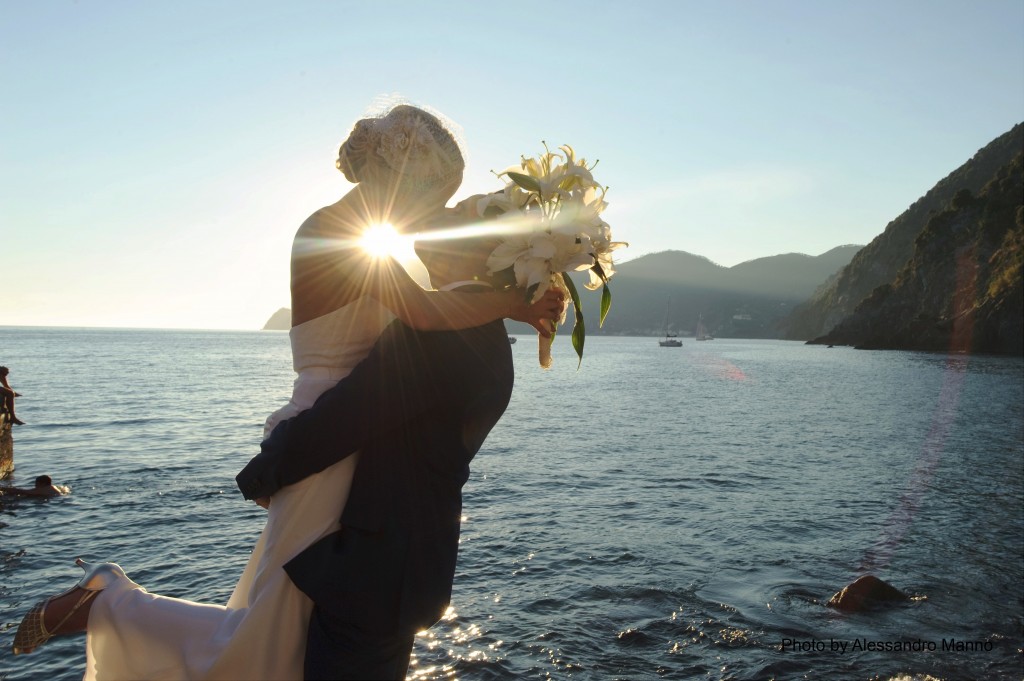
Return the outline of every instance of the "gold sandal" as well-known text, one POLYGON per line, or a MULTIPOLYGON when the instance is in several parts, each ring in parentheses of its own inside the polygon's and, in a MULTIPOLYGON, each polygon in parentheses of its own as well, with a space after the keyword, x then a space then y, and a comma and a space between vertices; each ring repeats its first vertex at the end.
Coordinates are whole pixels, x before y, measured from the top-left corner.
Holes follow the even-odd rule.
POLYGON ((12 648, 15 655, 31 653, 55 635, 61 633, 60 630, 74 614, 100 592, 118 579, 127 577, 121 568, 113 563, 87 564, 80 557, 75 564, 85 569, 85 574, 76 586, 56 596, 49 598, 33 607, 23 619, 18 628, 12 648), (86 591, 70 610, 52 630, 47 630, 44 621, 45 608, 51 601, 69 594, 77 588, 86 591))

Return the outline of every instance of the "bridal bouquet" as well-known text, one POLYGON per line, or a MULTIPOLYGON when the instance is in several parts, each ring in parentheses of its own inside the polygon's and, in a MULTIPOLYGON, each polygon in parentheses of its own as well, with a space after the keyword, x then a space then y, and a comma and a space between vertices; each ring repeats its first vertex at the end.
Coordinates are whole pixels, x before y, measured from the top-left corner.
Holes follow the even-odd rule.
MULTIPOLYGON (((589 271, 589 281, 583 285, 590 290, 602 289, 599 325, 603 324, 612 303, 607 281, 614 273, 612 252, 628 244, 612 241, 610 226, 600 217, 607 205, 604 199, 607 189, 596 182, 591 172, 596 164, 588 166, 584 158, 577 159, 573 148, 567 145, 559 147, 561 153, 551 152, 545 143, 545 152, 534 158, 523 157, 521 163, 497 175, 506 181, 503 191, 481 197, 476 207, 477 213, 507 223, 502 231, 509 234, 490 256, 487 263, 490 275, 510 270, 517 285, 526 289, 528 301, 535 302, 552 286, 561 289, 573 303, 575 321, 572 333, 572 343, 581 364, 586 333, 579 294, 568 272, 589 271)), ((552 360, 550 350, 555 328, 565 321, 565 311, 552 329, 552 338, 539 338, 539 359, 542 367, 549 368, 552 360)))

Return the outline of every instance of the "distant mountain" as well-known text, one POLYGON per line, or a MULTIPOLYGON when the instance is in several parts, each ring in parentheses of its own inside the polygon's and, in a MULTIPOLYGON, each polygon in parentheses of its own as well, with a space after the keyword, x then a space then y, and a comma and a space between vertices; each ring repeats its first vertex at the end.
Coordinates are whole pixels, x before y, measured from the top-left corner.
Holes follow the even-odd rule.
MULTIPOLYGON (((603 329, 598 328, 600 294, 582 289, 585 277, 574 277, 581 294, 589 334, 658 336, 664 332, 665 324, 682 335, 692 335, 700 315, 712 334, 721 337, 776 338, 779 334, 777 325, 794 307, 851 260, 861 247, 847 244, 817 256, 790 253, 751 260, 729 268, 718 265, 704 257, 681 251, 667 251, 646 255, 620 265, 611 281, 614 304, 603 329)), ((284 307, 274 315, 264 328, 288 328, 291 317, 284 307)), ((534 333, 529 325, 505 321, 510 333, 534 333)))
POLYGON ((975 196, 986 184, 1024 148, 1024 124, 1019 124, 977 152, 974 157, 951 173, 888 225, 885 231, 859 252, 846 267, 791 313, 782 324, 783 338, 805 340, 822 336, 855 311, 856 306, 880 286, 891 284, 914 254, 915 240, 935 214, 946 209, 955 195, 963 189, 975 196))
POLYGON ((933 215, 913 243, 913 254, 891 282, 881 285, 857 306, 854 312, 814 343, 841 344, 869 348, 1024 354, 1024 301, 1022 273, 1024 262, 1024 154, 1019 150, 1014 160, 1002 167, 976 197, 966 188, 955 194, 946 209, 933 215))
POLYGON ((267 321, 262 330, 290 330, 291 326, 291 312, 289 308, 280 308, 267 321))
MULTIPOLYGON (((599 294, 582 289, 583 277, 574 277, 581 294, 589 334, 658 336, 665 332, 665 326, 681 335, 693 335, 699 316, 713 335, 721 337, 774 338, 779 336, 777 325, 794 307, 851 260, 861 246, 839 246, 817 257, 793 253, 760 258, 729 267, 720 266, 701 256, 682 251, 667 251, 646 255, 619 265, 610 285, 613 295, 612 309, 603 328, 598 330, 599 294)), ((523 324, 505 322, 511 333, 531 333, 532 329, 523 324)))
POLYGON ((733 285, 739 290, 757 290, 784 298, 807 299, 814 290, 851 261, 863 246, 859 245, 847 245, 837 247, 816 257, 793 253, 747 261, 730 268, 733 285))

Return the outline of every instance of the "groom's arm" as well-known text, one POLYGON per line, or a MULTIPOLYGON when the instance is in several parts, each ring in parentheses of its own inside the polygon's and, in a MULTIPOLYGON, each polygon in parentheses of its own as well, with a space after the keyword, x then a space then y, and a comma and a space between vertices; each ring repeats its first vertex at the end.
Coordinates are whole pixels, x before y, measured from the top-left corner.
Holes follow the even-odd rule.
POLYGON ((452 332, 416 332, 396 321, 386 330, 367 358, 358 364, 350 374, 322 395, 313 406, 292 418, 281 422, 261 445, 261 451, 235 478, 245 498, 250 499, 271 496, 282 488, 323 470, 361 449, 371 435, 394 431, 445 399, 443 387, 450 383, 443 370, 459 359, 460 341, 452 332))
POLYGON ((331 401, 318 402, 295 417, 279 422, 269 436, 260 444, 260 452, 236 475, 236 482, 244 497, 251 500, 272 496, 283 487, 297 482, 358 451, 365 438, 364 426, 368 419, 363 415, 351 410, 359 408, 354 396, 360 392, 358 377, 349 376, 321 397, 333 396, 331 401), (326 430, 322 424, 327 419, 336 420, 348 436, 339 439, 335 448, 307 447, 305 455, 295 456, 298 441, 318 439, 316 432, 326 430), (334 408, 350 409, 346 415, 339 416, 328 410, 328 403, 334 408), (349 407, 334 407, 336 403, 346 403, 349 407))

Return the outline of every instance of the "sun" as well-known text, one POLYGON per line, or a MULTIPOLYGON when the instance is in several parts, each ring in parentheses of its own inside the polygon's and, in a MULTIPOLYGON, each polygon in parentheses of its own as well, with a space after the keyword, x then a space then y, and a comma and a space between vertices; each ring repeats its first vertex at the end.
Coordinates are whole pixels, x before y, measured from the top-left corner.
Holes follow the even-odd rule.
POLYGON ((391 224, 383 223, 369 226, 360 239, 360 247, 372 257, 379 258, 392 257, 401 261, 415 255, 410 239, 400 234, 391 224))

